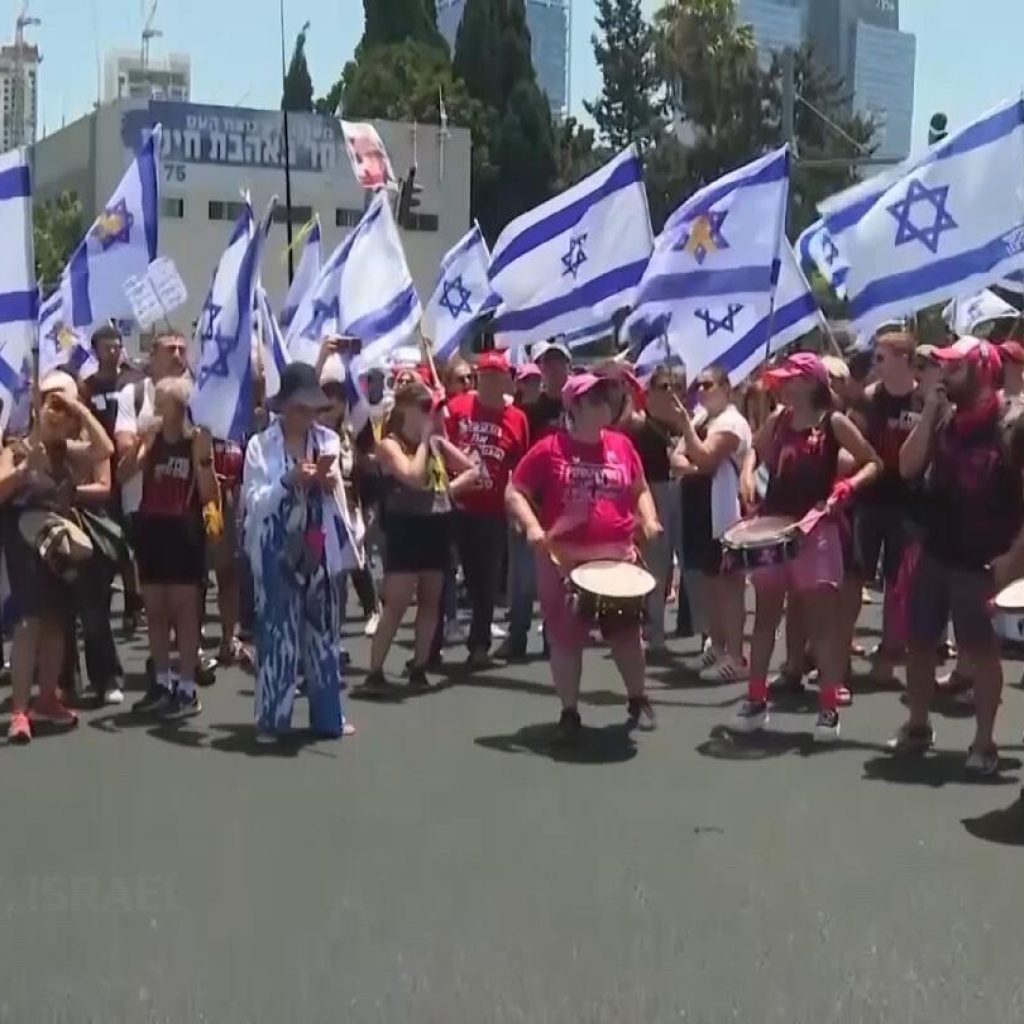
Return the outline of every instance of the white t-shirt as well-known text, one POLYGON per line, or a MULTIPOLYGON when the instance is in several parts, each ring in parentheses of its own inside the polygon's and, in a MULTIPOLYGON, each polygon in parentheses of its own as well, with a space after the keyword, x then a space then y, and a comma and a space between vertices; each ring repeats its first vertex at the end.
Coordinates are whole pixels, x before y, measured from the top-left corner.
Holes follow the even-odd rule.
MULTIPOLYGON (((139 420, 146 420, 154 416, 154 403, 155 385, 149 377, 144 379, 141 407, 137 415, 136 410, 136 384, 132 383, 123 387, 118 394, 118 405, 115 426, 115 434, 128 433, 139 434, 139 420)), ((122 507, 125 514, 134 514, 141 506, 143 480, 141 472, 122 484, 122 507)))
POLYGON ((737 449, 717 467, 712 483, 711 504, 712 535, 716 539, 721 538, 727 528, 740 519, 739 478, 744 459, 752 444, 752 433, 748 423, 733 404, 729 406, 709 422, 707 436, 709 441, 715 434, 727 433, 737 438, 739 443, 737 449))

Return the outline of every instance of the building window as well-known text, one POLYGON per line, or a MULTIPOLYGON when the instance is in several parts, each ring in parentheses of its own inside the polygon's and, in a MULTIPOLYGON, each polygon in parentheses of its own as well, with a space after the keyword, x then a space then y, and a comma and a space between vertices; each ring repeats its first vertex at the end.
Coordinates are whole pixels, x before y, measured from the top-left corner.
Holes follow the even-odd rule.
POLYGON ((209 202, 208 211, 208 219, 218 221, 228 220, 229 221, 236 221, 242 214, 245 207, 244 203, 235 201, 227 202, 214 200, 209 202))
MULTIPOLYGON (((290 219, 292 224, 303 224, 312 219, 313 214, 312 207, 308 206, 292 206, 290 219)), ((288 208, 282 205, 278 205, 274 210, 273 219, 274 223, 285 223, 288 219, 288 208)))
POLYGON ((182 198, 166 197, 162 197, 160 201, 160 212, 163 217, 170 219, 184 219, 185 213, 185 200, 182 198))
POLYGON ((407 230, 411 231, 428 232, 437 232, 439 228, 438 216, 434 214, 410 212, 405 226, 407 230))
POLYGON ((349 208, 336 208, 336 227, 354 227, 358 225, 363 215, 363 211, 349 208))

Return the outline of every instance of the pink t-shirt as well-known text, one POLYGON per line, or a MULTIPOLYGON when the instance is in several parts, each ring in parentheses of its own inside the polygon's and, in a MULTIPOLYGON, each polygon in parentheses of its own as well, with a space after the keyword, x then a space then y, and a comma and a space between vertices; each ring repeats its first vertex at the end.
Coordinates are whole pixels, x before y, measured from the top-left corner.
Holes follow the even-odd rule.
POLYGON ((539 440, 520 462, 512 476, 512 481, 532 498, 539 510, 539 522, 553 540, 572 546, 630 546, 633 537, 637 487, 644 479, 640 458, 631 440, 619 431, 605 430, 598 444, 581 443, 562 430, 539 440))

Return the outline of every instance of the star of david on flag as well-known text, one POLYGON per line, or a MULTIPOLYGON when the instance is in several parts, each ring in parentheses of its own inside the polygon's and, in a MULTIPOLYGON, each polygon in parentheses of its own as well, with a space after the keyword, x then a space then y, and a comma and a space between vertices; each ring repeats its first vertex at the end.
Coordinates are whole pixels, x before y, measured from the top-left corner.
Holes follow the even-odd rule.
POLYGON ((158 124, 148 136, 111 197, 76 249, 63 273, 61 284, 65 312, 71 326, 89 331, 107 320, 133 319, 134 313, 123 287, 128 277, 143 277, 158 253, 159 193, 158 189, 161 129, 158 124))
POLYGON ((1024 101, 1016 99, 998 107, 902 168, 895 180, 883 179, 883 192, 848 204, 832 217, 841 214, 851 225, 836 241, 850 265, 848 284, 851 317, 859 333, 870 337, 881 324, 905 317, 941 300, 965 298, 1024 267, 1024 191, 1021 187, 1021 155, 1024 151, 1024 101))
POLYGON ((422 331, 424 337, 430 340, 437 358, 451 358, 476 329, 477 320, 486 309, 491 293, 488 271, 490 256, 483 233, 475 223, 468 233, 443 257, 437 281, 430 297, 424 305, 422 331))
POLYGON ((247 200, 216 270, 197 329, 197 342, 200 350, 195 389, 190 400, 191 417, 197 425, 207 428, 215 438, 243 441, 248 429, 252 406, 252 346, 254 297, 259 266, 276 201, 275 197, 259 225, 255 225, 251 203, 247 200))
POLYGON ((895 246, 905 245, 915 240, 921 242, 932 254, 937 254, 941 237, 944 232, 956 229, 958 225, 947 209, 949 185, 941 185, 929 190, 918 179, 910 179, 905 197, 886 207, 897 223, 895 246), (921 214, 914 211, 918 203, 933 207, 921 214), (923 220, 925 226, 919 226, 915 219, 923 220))
MULTIPOLYGON (((778 276, 788 195, 790 157, 785 146, 734 171, 696 193, 669 217, 639 287, 636 306, 623 328, 634 342, 643 343, 648 326, 668 314, 667 347, 684 363, 691 374, 717 361, 741 337, 746 337, 770 312, 778 276), (721 233, 728 217, 728 241, 721 233)), ((747 353, 736 363, 746 365, 747 353)))
POLYGON ((563 275, 571 275, 575 281, 581 267, 587 260, 584 244, 587 238, 587 233, 585 232, 580 235, 570 239, 568 252, 560 258, 564 268, 563 275))
POLYGON ((840 298, 846 298, 845 284, 849 269, 839 246, 833 237, 824 219, 820 219, 802 232, 794 245, 803 266, 816 268, 840 298))

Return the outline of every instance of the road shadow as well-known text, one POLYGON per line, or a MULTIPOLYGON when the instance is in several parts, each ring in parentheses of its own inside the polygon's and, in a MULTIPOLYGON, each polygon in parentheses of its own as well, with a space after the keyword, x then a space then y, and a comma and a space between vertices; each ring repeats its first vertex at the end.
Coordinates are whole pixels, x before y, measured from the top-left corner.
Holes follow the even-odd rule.
POLYGON ((700 755, 718 760, 741 761, 758 761, 793 753, 804 755, 811 753, 814 747, 813 738, 808 734, 767 731, 751 734, 737 733, 722 724, 712 728, 708 738, 695 748, 700 755))
POLYGON ((967 832, 975 838, 1000 845, 1019 847, 1024 847, 1024 789, 1017 799, 1007 807, 990 811, 978 817, 961 819, 962 824, 967 832))
POLYGON ((946 750, 935 750, 924 756, 884 754, 868 759, 863 766, 863 778, 894 784, 925 786, 937 789, 948 784, 992 786, 1017 785, 1017 780, 1004 773, 1021 768, 1022 764, 1020 758, 1000 757, 998 772, 992 776, 984 776, 968 773, 964 768, 965 755, 962 751, 946 750))
POLYGON ((480 747, 499 752, 516 754, 527 753, 548 758, 557 762, 580 764, 609 764, 627 762, 637 755, 637 745, 626 723, 596 727, 584 726, 573 740, 562 740, 555 724, 546 722, 522 727, 512 734, 477 737, 474 741, 480 747))

